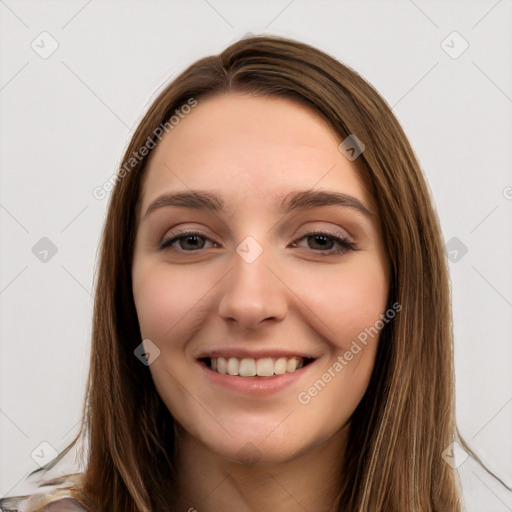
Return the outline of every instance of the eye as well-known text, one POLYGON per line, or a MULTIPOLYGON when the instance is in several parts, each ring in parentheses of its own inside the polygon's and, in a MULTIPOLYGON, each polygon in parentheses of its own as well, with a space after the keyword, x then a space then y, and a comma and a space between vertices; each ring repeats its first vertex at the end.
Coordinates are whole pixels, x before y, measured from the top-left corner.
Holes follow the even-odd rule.
POLYGON ((325 256, 341 254, 356 249, 356 245, 345 238, 325 232, 316 231, 307 234, 293 242, 291 245, 297 248, 297 242, 304 240, 311 242, 315 245, 320 248, 320 250, 314 249, 315 251, 320 253, 325 256), (336 243, 338 246, 336 249, 331 247, 336 247, 336 243))
MULTIPOLYGON (((291 243, 291 247, 298 247, 297 242, 305 240, 314 244, 318 246, 312 250, 326 256, 341 254, 356 249, 355 244, 342 237, 324 232, 316 231, 307 234, 291 243)), ((161 251, 178 243, 179 247, 175 247, 178 251, 187 252, 194 252, 205 248, 206 242, 209 241, 214 245, 218 245, 207 237, 197 232, 180 232, 176 233, 172 233, 170 238, 163 240, 160 246, 161 251)))
POLYGON ((201 243, 201 240, 206 240, 211 241, 210 239, 199 233, 195 232, 181 232, 177 233, 173 233, 170 238, 163 240, 160 246, 161 251, 162 250, 172 246, 177 242, 179 243, 179 250, 186 252, 192 252, 204 248, 205 242, 201 243))

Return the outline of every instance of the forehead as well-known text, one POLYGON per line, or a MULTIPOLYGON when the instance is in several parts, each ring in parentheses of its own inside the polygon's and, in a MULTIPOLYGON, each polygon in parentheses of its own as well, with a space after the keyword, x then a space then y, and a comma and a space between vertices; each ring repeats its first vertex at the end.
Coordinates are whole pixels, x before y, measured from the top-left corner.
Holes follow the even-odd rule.
POLYGON ((255 197, 261 206, 270 201, 275 203, 289 191, 314 188, 331 189, 352 195, 369 205, 371 202, 353 164, 337 149, 342 139, 322 117, 310 108, 296 102, 281 98, 240 94, 225 94, 198 101, 198 105, 180 120, 153 151, 149 160, 142 187, 141 208, 143 213, 151 201, 163 193, 191 189, 216 189, 225 197, 225 210, 234 210, 248 205, 247 200, 255 197))

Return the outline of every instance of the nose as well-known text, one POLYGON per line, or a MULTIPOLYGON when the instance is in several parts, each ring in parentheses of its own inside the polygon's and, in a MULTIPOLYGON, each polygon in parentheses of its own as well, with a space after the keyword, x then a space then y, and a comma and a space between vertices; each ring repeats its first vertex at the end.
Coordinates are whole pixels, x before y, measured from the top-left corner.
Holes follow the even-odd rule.
POLYGON ((248 263, 236 252, 233 259, 233 267, 224 280, 222 294, 218 309, 219 315, 227 321, 236 323, 241 327, 247 330, 257 329, 261 324, 267 325, 269 320, 279 321, 285 318, 288 308, 288 288, 278 270, 274 269, 275 265, 269 265, 264 251, 255 261, 248 263))

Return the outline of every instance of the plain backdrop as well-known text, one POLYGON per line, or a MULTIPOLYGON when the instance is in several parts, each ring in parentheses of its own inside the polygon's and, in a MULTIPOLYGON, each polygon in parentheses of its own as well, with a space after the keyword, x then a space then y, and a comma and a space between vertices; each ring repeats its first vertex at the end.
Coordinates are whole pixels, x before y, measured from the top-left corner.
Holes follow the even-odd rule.
MULTIPOLYGON (((158 90, 194 60, 219 51, 248 33, 284 35, 317 46, 355 69, 378 90, 391 106, 409 138, 431 187, 450 258, 454 316, 457 418, 463 436, 490 467, 512 486, 512 143, 512 1, 287 1, 190 0, 186 1, 26 1, 0 0, 0 145, 1 184, 0 205, 1 241, 0 496, 21 493, 27 473, 39 467, 37 460, 65 447, 77 431, 89 360, 93 284, 99 238, 109 200, 94 198, 92 192, 114 173, 133 130, 158 90)), ((469 458, 458 466, 469 512, 504 512, 512 510, 512 496, 469 458)))

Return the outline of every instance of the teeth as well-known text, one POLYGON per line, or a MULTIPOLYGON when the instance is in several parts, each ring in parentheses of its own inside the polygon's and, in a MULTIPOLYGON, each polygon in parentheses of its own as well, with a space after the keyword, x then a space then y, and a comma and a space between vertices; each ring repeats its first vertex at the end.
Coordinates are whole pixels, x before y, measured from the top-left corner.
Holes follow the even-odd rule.
POLYGON ((275 375, 281 375, 287 373, 291 373, 298 369, 302 368, 304 364, 304 359, 297 357, 287 358, 283 357, 275 359, 269 357, 256 360, 251 358, 238 359, 233 357, 227 359, 223 357, 219 357, 210 359, 210 368, 214 371, 226 375, 246 377, 255 377, 253 376, 267 377, 275 375))
POLYGON ((257 366, 254 359, 245 358, 241 360, 239 366, 239 370, 238 375, 245 377, 251 377, 257 375, 257 366))
POLYGON ((256 364, 257 374, 259 376, 272 376, 274 373, 274 367, 272 358, 265 358, 257 360, 256 364))
MULTIPOLYGON (((219 373, 223 374, 227 374, 227 363, 225 359, 226 358, 220 357, 217 360, 217 367, 216 371, 219 373)), ((213 363, 212 361, 212 370, 213 368, 213 363)))
POLYGON ((285 374, 287 371, 287 362, 286 358, 282 357, 282 358, 277 359, 274 364, 274 373, 277 375, 285 374))
POLYGON ((230 375, 238 375, 239 369, 239 364, 238 359, 234 358, 230 358, 228 361, 227 368, 227 373, 230 375))
POLYGON ((287 372, 294 372, 297 367, 297 360, 294 358, 290 358, 292 359, 287 360, 287 364, 286 368, 287 372))

